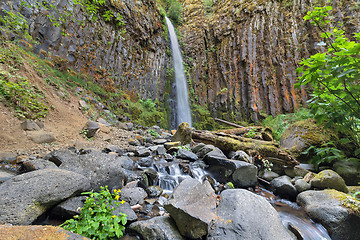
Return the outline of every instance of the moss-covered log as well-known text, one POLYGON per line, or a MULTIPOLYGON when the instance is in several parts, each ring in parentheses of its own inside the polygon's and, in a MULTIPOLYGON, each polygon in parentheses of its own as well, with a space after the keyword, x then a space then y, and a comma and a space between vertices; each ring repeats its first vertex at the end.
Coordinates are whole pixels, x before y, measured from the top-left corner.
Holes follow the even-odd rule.
POLYGON ((246 152, 251 155, 259 154, 264 158, 282 165, 293 166, 299 164, 286 150, 280 148, 276 142, 272 142, 259 140, 237 136, 221 133, 213 133, 206 131, 202 131, 196 130, 192 132, 192 139, 195 141, 213 145, 225 151, 235 151, 242 150, 246 152))

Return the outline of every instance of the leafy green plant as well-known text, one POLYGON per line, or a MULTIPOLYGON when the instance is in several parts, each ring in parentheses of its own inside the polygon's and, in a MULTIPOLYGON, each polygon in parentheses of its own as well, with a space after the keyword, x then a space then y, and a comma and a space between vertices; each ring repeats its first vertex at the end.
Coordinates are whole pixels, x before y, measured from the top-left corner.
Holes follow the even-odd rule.
POLYGON ((45 98, 42 92, 34 86, 30 85, 28 81, 24 78, 20 76, 3 70, 4 71, 0 71, 0 98, 6 101, 9 105, 15 109, 15 115, 19 118, 34 119, 43 118, 47 115, 48 111, 48 107, 42 102, 39 100, 45 98))
POLYGON ((318 123, 337 130, 344 135, 350 136, 354 145, 360 147, 360 87, 359 83, 360 75, 360 58, 359 54, 360 50, 360 33, 354 33, 354 38, 357 41, 352 41, 347 38, 343 30, 337 27, 330 27, 330 22, 327 17, 332 9, 331 5, 325 7, 317 7, 312 11, 308 12, 304 19, 309 21, 321 31, 325 52, 315 54, 299 63, 303 65, 297 69, 297 72, 302 74, 296 86, 298 87, 308 85, 312 90, 312 98, 309 100, 311 111, 318 123), (329 31, 325 30, 328 27, 329 31))
POLYGON ((254 138, 256 136, 256 132, 255 128, 250 128, 249 130, 244 136, 248 138, 254 138))
POLYGON ((191 150, 188 146, 182 145, 183 146, 178 146, 178 149, 183 149, 184 150, 191 151, 191 150))
POLYGON ((114 190, 112 194, 105 185, 105 187, 101 187, 101 192, 86 192, 82 194, 89 195, 80 211, 80 215, 76 215, 73 219, 69 219, 60 226, 69 231, 94 239, 112 239, 115 237, 120 238, 123 234, 127 220, 127 215, 122 213, 115 215, 114 211, 119 205, 124 203, 124 201, 119 201, 119 195, 120 190, 114 190))
POLYGON ((308 156, 312 156, 310 160, 311 163, 314 164, 315 169, 318 169, 319 165, 323 163, 333 163, 336 159, 337 161, 346 159, 345 158, 345 154, 340 150, 336 148, 333 142, 329 142, 325 144, 324 144, 320 147, 311 146, 306 150, 301 153, 308 156))
POLYGON ((9 30, 13 31, 22 36, 26 39, 32 39, 28 32, 29 27, 27 22, 23 15, 12 12, 14 11, 9 11, 3 10, 4 15, 0 15, 0 25, 2 25, 9 29, 9 30))
POLYGON ((149 134, 154 137, 157 138, 161 135, 157 134, 159 133, 157 132, 153 129, 149 129, 147 130, 148 134, 149 134))

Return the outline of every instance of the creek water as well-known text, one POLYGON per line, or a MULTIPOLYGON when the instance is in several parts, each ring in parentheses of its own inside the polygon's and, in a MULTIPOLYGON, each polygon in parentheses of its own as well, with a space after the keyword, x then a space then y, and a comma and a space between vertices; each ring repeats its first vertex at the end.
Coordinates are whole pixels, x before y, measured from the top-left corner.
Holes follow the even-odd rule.
POLYGON ((173 63, 175 71, 176 96, 176 112, 177 114, 176 119, 177 127, 181 122, 185 122, 189 123, 190 127, 192 126, 191 112, 189 102, 187 83, 184 71, 183 62, 181 53, 178 41, 173 24, 171 22, 167 17, 165 17, 168 29, 171 48, 172 51, 173 63))
MULTIPOLYGON (((326 230, 322 225, 314 222, 309 218, 301 207, 295 203, 287 200, 276 197, 273 193, 261 187, 256 187, 254 191, 257 194, 266 198, 278 212, 284 226, 288 229, 292 229, 291 231, 296 233, 298 239, 309 240, 331 240, 331 239, 326 230)), ((190 163, 181 161, 168 162, 160 158, 155 160, 152 168, 158 172, 158 179, 156 183, 158 185, 162 188, 164 193, 170 194, 179 183, 186 178, 192 177, 201 181, 208 177, 209 175, 204 168, 204 166, 201 161, 194 162, 190 163)), ((219 185, 215 180, 215 185, 219 185)), ((161 205, 159 209, 162 209, 161 205)))

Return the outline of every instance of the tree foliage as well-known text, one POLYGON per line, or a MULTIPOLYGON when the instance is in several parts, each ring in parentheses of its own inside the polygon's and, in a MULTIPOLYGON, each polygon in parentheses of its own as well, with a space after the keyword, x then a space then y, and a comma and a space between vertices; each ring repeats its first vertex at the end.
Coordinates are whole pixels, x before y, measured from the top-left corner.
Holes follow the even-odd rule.
MULTIPOLYGON (((325 51, 315 54, 301 62, 301 67, 297 68, 298 73, 302 73, 296 86, 307 85, 312 89, 311 99, 309 101, 311 110, 315 117, 318 123, 324 123, 326 127, 330 127, 337 130, 350 141, 354 143, 357 148, 360 146, 360 139, 359 135, 360 129, 360 86, 359 82, 360 76, 360 33, 354 33, 354 42, 346 37, 344 31, 338 27, 328 27, 330 23, 328 16, 333 7, 328 6, 324 7, 318 7, 313 11, 308 12, 304 19, 309 21, 321 31, 321 36, 324 40, 323 44, 325 51), (325 32, 325 28, 330 29, 325 32)), ((356 156, 359 151, 355 151, 356 156)))

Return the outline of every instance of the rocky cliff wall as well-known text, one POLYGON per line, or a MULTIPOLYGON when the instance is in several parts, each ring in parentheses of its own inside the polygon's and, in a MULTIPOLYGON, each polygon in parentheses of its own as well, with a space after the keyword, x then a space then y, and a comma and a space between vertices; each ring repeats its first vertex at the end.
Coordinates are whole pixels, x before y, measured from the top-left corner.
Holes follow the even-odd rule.
MULTIPOLYGON (((296 68, 301 60, 320 50, 321 46, 317 31, 308 23, 304 22, 303 17, 309 9, 324 1, 298 0, 272 0, 268 1, 258 0, 231 0, 213 1, 213 5, 205 7, 205 2, 212 1, 194 0, 182 0, 183 12, 183 24, 181 28, 183 48, 187 65, 188 76, 194 103, 207 105, 214 116, 231 120, 250 120, 257 121, 263 113, 275 115, 280 113, 291 112, 305 103, 309 96, 305 89, 294 89, 294 84, 297 80, 296 68)), ((332 1, 334 22, 342 22, 348 32, 359 31, 359 5, 354 1, 341 0, 343 1, 332 1)))
POLYGON ((73 0, 47 0, 43 3, 52 3, 60 12, 71 13, 63 25, 64 35, 60 27, 54 27, 46 15, 58 16, 53 11, 35 7, 37 0, 25 0, 31 7, 21 6, 22 0, 10 0, 0 2, 0 9, 11 10, 22 13, 26 18, 29 24, 29 33, 39 42, 34 51, 45 57, 53 58, 58 66, 63 68, 74 67, 79 71, 93 74, 93 80, 103 84, 107 90, 111 91, 118 87, 135 99, 139 96, 144 99, 163 99, 165 90, 165 78, 168 59, 166 52, 167 43, 164 37, 164 32, 161 18, 154 0, 111 0, 106 4, 106 8, 112 10, 116 16, 122 15, 124 25, 119 27, 115 21, 106 22, 103 17, 98 17, 95 21, 91 21, 91 16, 82 11, 80 7, 73 4, 73 0))

